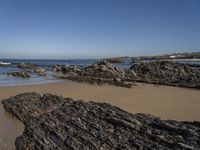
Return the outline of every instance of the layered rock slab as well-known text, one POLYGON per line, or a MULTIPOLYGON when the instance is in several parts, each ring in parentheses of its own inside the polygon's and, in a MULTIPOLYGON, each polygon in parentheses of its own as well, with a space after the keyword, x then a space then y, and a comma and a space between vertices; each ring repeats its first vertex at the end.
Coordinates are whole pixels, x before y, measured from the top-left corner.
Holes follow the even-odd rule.
POLYGON ((176 62, 168 61, 158 61, 156 62, 152 62, 135 64, 129 69, 133 70, 137 75, 137 81, 144 82, 160 84, 167 85, 178 86, 183 87, 200 88, 200 71, 196 68, 191 67, 190 65, 176 62))
POLYGON ((56 149, 114 149, 200 149, 200 122, 180 122, 169 120, 165 121, 153 116, 145 114, 131 114, 119 108, 106 103, 86 102, 79 100, 74 101, 72 98, 65 98, 49 94, 42 95, 35 93, 24 93, 26 94, 21 94, 2 101, 5 109, 8 113, 22 121, 25 125, 25 129, 22 136, 18 137, 16 140, 16 150, 33 149, 47 149, 51 150, 56 149))

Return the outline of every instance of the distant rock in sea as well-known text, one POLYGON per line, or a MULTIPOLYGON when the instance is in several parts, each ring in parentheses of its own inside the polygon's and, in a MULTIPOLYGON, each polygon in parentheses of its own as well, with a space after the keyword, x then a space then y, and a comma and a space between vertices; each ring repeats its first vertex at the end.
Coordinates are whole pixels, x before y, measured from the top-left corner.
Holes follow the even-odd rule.
POLYGON ((10 75, 15 77, 26 78, 30 78, 31 77, 29 73, 25 71, 18 71, 14 72, 8 72, 7 75, 10 75))
POLYGON ((19 68, 26 69, 34 69, 37 65, 29 63, 19 63, 21 64, 17 64, 18 69, 19 68))
POLYGON ((191 150, 200 149, 200 122, 181 122, 170 120, 162 120, 154 116, 146 114, 132 114, 106 103, 86 102, 79 100, 74 101, 72 98, 64 98, 59 96, 48 94, 42 95, 35 93, 25 93, 7 99, 2 101, 3 106, 8 113, 22 121, 24 123, 25 127, 23 134, 16 139, 16 150, 39 149, 51 150, 58 149, 62 150, 67 149, 72 149, 76 150, 83 149, 156 149, 186 149, 191 150))

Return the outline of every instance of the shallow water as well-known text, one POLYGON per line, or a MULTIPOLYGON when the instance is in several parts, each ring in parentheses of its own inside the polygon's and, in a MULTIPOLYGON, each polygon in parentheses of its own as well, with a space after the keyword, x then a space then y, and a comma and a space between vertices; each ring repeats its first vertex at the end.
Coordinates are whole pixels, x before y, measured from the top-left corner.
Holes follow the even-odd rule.
POLYGON ((14 150, 15 148, 15 141, 16 137, 22 134, 23 132, 24 127, 22 123, 17 120, 13 118, 7 114, 5 112, 2 104, 0 104, 0 120, 1 118, 0 127, 0 150, 14 150))
POLYGON ((31 85, 38 84, 53 83, 58 82, 60 81, 56 79, 52 76, 40 77, 37 76, 39 75, 31 75, 31 78, 20 78, 16 77, 8 76, 5 74, 0 74, 0 87, 14 86, 21 85, 31 85))

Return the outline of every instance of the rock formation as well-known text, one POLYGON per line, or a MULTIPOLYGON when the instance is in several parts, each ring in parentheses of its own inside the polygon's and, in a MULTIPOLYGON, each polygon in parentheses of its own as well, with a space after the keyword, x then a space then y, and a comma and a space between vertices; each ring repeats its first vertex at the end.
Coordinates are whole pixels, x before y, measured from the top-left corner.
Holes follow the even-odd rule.
POLYGON ((54 70, 57 74, 57 78, 68 79, 73 80, 81 82, 87 82, 100 85, 105 83, 125 87, 132 87, 132 85, 135 85, 135 82, 142 82, 166 85, 185 87, 196 88, 200 88, 200 70, 196 67, 192 67, 191 65, 168 61, 162 61, 142 63, 135 64, 129 69, 121 69, 114 66, 110 63, 106 61, 100 61, 95 64, 84 67, 79 67, 75 65, 69 65, 65 64, 64 66, 54 66, 54 70))
POLYGON ((34 71, 40 76, 46 76, 46 69, 44 68, 38 68, 34 71))
POLYGON ((19 68, 26 69, 33 69, 37 66, 35 64, 27 63, 19 63, 21 64, 17 64, 18 69, 19 68))
POLYGON ((57 76, 58 78, 67 79, 73 80, 81 82, 86 82, 99 84, 103 84, 105 83, 120 86, 127 87, 131 87, 134 83, 134 79, 136 76, 136 74, 131 70, 126 70, 120 69, 114 66, 110 63, 106 61, 100 61, 95 64, 82 68, 74 65, 70 65, 66 64, 63 66, 56 66, 54 67, 54 71, 62 74, 57 74, 57 76))
POLYGON ((200 72, 198 69, 194 69, 194 68, 186 64, 176 62, 166 61, 157 61, 159 62, 155 62, 141 63, 133 65, 130 69, 134 71, 137 75, 138 77, 137 81, 152 83, 170 85, 178 86, 189 87, 200 88, 200 72))
POLYGON ((72 149, 72 150, 85 149, 132 149, 186 149, 191 150, 200 149, 200 122, 180 122, 169 120, 162 120, 153 116, 145 114, 131 114, 117 107, 111 106, 110 104, 93 102, 86 102, 79 100, 75 101, 69 98, 65 98, 49 94, 42 95, 35 93, 24 93, 26 94, 21 94, 2 101, 5 109, 8 113, 22 121, 25 125, 25 129, 22 135, 16 139, 16 150, 32 150, 39 149, 52 150, 59 149, 57 150, 72 149))
POLYGON ((30 78, 30 76, 28 72, 24 71, 17 71, 15 72, 10 72, 6 74, 9 75, 16 77, 25 78, 30 78))

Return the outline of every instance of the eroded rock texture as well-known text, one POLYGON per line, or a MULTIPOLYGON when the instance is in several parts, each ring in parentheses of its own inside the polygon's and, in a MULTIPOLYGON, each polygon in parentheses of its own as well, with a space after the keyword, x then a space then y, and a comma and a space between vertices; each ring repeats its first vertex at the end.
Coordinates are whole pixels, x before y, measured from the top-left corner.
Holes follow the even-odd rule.
POLYGON ((131 70, 125 70, 118 68, 114 66, 110 63, 106 61, 100 61, 95 64, 87 66, 82 68, 75 65, 70 65, 66 64, 62 66, 55 66, 54 69, 55 73, 56 72, 61 74, 57 74, 57 77, 60 78, 64 79, 68 79, 81 82, 87 82, 100 85, 105 83, 108 84, 125 87, 130 88, 133 84, 134 86, 134 79, 136 78, 136 74, 131 70))
POLYGON ((134 115, 118 108, 105 103, 87 102, 81 101, 79 100, 75 101, 69 98, 65 98, 49 94, 42 95, 35 93, 28 93, 22 94, 10 98, 2 102, 6 111, 20 120, 25 124, 25 130, 22 135, 16 139, 16 150, 35 149, 43 149, 48 150, 62 149, 60 150, 69 149, 73 149, 75 150, 82 149, 127 149, 200 149, 200 122, 189 122, 165 121, 153 116, 145 114, 136 114, 134 115))
POLYGON ((75 65, 68 65, 66 64, 62 66, 54 66, 54 70, 57 74, 57 78, 68 79, 81 82, 87 82, 100 85, 105 84, 103 83, 129 88, 136 84, 134 82, 141 82, 157 84, 162 85, 166 85, 183 87, 194 88, 200 88, 200 72, 199 68, 186 64, 175 62, 170 61, 166 61, 148 62, 135 64, 128 69, 121 69, 104 60, 105 61, 100 61, 95 64, 85 67, 79 67, 75 65))
POLYGON ((177 63, 178 62, 164 61, 159 61, 157 62, 141 63, 133 65, 130 69, 134 71, 137 75, 138 76, 137 80, 139 81, 153 83, 169 85, 186 87, 199 88, 200 88, 200 71, 196 68, 194 68, 187 64, 177 63))

